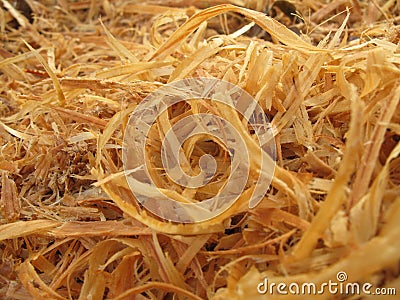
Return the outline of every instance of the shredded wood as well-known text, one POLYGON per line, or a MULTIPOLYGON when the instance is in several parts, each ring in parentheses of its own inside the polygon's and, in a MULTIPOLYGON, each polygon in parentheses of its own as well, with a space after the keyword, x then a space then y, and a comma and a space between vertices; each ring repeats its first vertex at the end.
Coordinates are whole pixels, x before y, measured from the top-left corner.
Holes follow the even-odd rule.
MULTIPOLYGON (((400 7, 396 1, 337 0, 333 1, 157 0, 130 1, 2 0, 0 7, 0 299, 265 299, 256 287, 265 280, 284 284, 313 282, 317 285, 336 280, 339 272, 346 272, 349 282, 369 282, 376 288, 396 288, 400 294, 400 41, 400 7), (161 141, 171 126, 187 115, 210 112, 229 119, 248 136, 251 169, 245 190, 236 202, 217 217, 197 223, 168 222, 149 212, 135 199, 125 176, 122 154, 123 142, 130 115, 146 96, 169 83, 191 77, 207 77, 225 80, 246 90, 260 105, 271 122, 276 146, 276 169, 270 188, 256 208, 249 208, 248 202, 254 189, 259 161, 251 130, 238 115, 212 101, 180 102, 161 115, 149 131, 146 157, 151 177, 165 195, 184 203, 201 202, 216 195, 229 179, 229 155, 221 142, 197 135, 183 144, 182 150, 188 161, 187 171, 197 175, 202 154, 212 154, 218 163, 215 177, 206 187, 183 188, 164 173, 161 156, 161 141)), ((306 299, 333 299, 327 291, 321 295, 307 295, 306 299)), ((341 294, 337 299, 355 299, 350 295, 341 294)))

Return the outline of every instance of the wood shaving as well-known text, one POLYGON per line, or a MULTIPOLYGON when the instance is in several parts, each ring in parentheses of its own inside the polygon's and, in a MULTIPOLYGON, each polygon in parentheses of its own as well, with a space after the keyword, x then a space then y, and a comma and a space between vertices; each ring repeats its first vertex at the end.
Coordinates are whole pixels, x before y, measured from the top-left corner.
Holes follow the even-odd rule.
MULTIPOLYGON (((400 288, 400 142, 400 48, 399 5, 394 1, 290 1, 290 13, 295 7, 297 18, 287 14, 284 1, 275 6, 269 1, 190 1, 186 0, 102 1, 10 1, 2 0, 0 17, 0 299, 263 299, 267 296, 257 292, 257 285, 266 278, 271 282, 321 284, 335 278, 343 270, 351 282, 371 282, 375 287, 400 288), (251 159, 250 177, 245 190, 234 204, 215 218, 197 223, 177 223, 165 221, 148 211, 136 201, 125 177, 122 154, 123 141, 130 115, 146 96, 169 83, 192 77, 210 77, 225 80, 246 90, 258 103, 271 121, 276 147, 276 169, 270 188, 256 208, 249 208, 248 202, 255 187, 255 179, 260 167, 260 151, 250 130, 240 116, 220 104, 205 100, 178 104, 160 116, 150 130, 146 156, 152 177, 164 194, 184 203, 200 202, 216 194, 229 178, 226 148, 216 139, 208 141, 206 136, 196 136, 182 147, 189 173, 199 172, 199 158, 205 153, 213 153, 219 164, 216 180, 202 188, 183 188, 165 174, 161 161, 161 140, 172 126, 184 117, 198 112, 212 112, 232 121, 245 139, 251 159)), ((333 299, 326 292, 317 299, 333 299)), ((340 295, 339 299, 355 299, 350 295, 340 295)))

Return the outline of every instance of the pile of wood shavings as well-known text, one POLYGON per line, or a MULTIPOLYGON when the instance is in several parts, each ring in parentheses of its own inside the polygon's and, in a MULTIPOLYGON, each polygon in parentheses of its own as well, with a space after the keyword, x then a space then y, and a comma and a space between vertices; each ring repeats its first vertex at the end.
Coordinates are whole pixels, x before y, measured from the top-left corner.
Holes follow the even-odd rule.
MULTIPOLYGON (((16 9, 10 1, 3 0, 0 29, 0 173, 1 177, 0 262, 0 299, 207 299, 265 298, 257 292, 257 284, 267 277, 272 282, 325 282, 335 279, 338 271, 346 271, 350 282, 370 282, 377 287, 400 287, 400 218, 400 145, 399 73, 400 59, 398 18, 400 7, 393 2, 375 1, 287 2, 275 6, 267 1, 230 1, 234 5, 219 5, 223 1, 100 1, 71 2, 65 1, 27 1, 29 9, 16 9), (123 176, 121 147, 128 116, 142 99, 166 83, 195 76, 215 77, 238 85, 251 94, 266 112, 276 133, 277 167, 271 190, 256 208, 249 210, 245 199, 220 216, 207 222, 184 225, 164 222, 148 213, 136 204, 123 176), (298 18, 293 18, 284 7, 295 8, 298 18)), ((159 170, 160 180, 167 188, 169 183, 159 170)), ((179 112, 188 112, 184 104, 175 108, 179 112)), ((170 112, 170 123, 178 117, 170 112)), ((324 294, 317 297, 328 299, 332 295, 324 294)))

